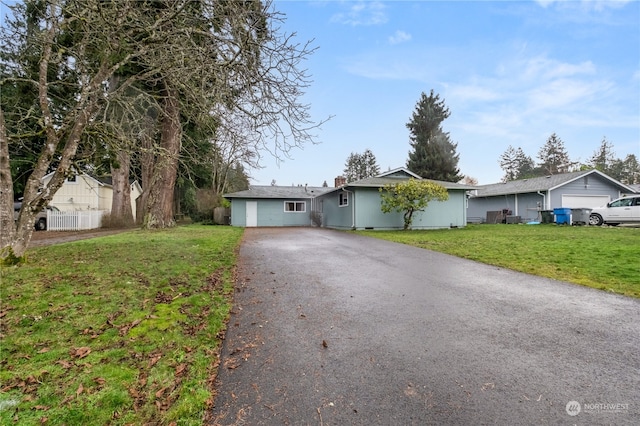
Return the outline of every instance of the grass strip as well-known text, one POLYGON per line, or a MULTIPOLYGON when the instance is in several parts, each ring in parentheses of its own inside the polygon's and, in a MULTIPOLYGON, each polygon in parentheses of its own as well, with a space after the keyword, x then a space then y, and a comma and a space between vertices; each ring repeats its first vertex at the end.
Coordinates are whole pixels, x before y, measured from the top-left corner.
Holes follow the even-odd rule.
POLYGON ((360 234, 411 245, 485 263, 545 277, 570 282, 634 297, 640 297, 640 228, 540 225, 494 225, 484 224, 455 229, 399 231, 356 231, 360 234))
POLYGON ((190 225, 161 231, 138 231, 30 250, 26 265, 1 269, 0 346, 0 424, 97 425, 161 424, 200 425, 213 400, 213 380, 217 372, 218 356, 226 320, 230 312, 237 248, 243 232, 239 228, 190 225))

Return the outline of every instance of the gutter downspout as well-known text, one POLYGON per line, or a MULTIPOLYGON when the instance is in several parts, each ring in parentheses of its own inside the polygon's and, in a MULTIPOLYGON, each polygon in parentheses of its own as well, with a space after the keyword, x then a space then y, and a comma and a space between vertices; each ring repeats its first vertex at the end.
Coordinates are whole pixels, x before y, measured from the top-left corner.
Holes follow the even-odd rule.
POLYGON ((543 201, 542 206, 543 206, 543 210, 548 210, 546 202, 546 195, 542 193, 539 191, 537 191, 537 194, 543 197, 543 201))
POLYGON ((351 227, 354 231, 356 229, 355 222, 355 195, 353 191, 346 190, 343 186, 342 189, 341 187, 342 191, 352 194, 351 198, 352 208, 352 223, 351 227))

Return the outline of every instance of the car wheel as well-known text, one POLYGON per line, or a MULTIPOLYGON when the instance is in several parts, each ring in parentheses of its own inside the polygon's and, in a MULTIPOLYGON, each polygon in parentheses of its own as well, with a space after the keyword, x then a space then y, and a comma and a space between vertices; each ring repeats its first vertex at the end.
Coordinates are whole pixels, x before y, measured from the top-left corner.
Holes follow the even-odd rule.
POLYGON ((599 226, 603 224, 603 218, 598 214, 591 214, 589 218, 589 224, 595 226, 599 226))
POLYGON ((46 220, 45 218, 40 218, 36 223, 35 225, 35 229, 38 230, 45 230, 47 229, 46 220))

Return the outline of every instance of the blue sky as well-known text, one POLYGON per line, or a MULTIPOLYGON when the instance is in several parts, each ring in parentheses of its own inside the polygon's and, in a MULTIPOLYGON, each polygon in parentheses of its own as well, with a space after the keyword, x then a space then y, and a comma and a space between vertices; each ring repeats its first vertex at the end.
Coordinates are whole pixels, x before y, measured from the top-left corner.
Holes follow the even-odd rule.
POLYGON ((442 125, 458 145, 460 173, 474 177, 482 184, 497 183, 503 175, 497 160, 509 145, 520 147, 535 160, 539 149, 554 131, 563 141, 573 161, 587 162, 605 136, 613 144, 618 158, 632 153, 640 157, 640 1, 317 1, 293 1, 275 0, 275 8, 286 15, 285 32, 296 32, 298 41, 312 40, 319 50, 303 64, 313 76, 313 83, 304 96, 316 121, 334 116, 315 133, 319 142, 291 152, 291 157, 279 163, 268 156, 263 157, 263 169, 251 171, 252 184, 270 184, 273 179, 279 185, 304 184, 319 186, 325 181, 332 187, 334 178, 342 173, 346 159, 351 152, 373 151, 382 170, 405 167, 410 147, 406 125, 422 92, 428 93, 432 89, 444 99, 452 114, 442 125))
MULTIPOLYGON (((317 121, 334 116, 316 132, 318 144, 292 150, 289 157, 280 162, 263 152, 262 168, 250 171, 252 184, 270 184, 274 179, 278 185, 305 184, 319 186, 326 180, 331 187, 335 177, 342 174, 349 153, 372 149, 382 170, 405 167, 410 147, 406 126, 422 92, 428 93, 432 89, 444 99, 452 114, 442 125, 458 145, 460 173, 474 177, 482 184, 497 183, 503 175, 497 159, 509 146, 520 147, 535 160, 539 149, 553 132, 562 139, 573 161, 587 162, 605 136, 613 144, 618 158, 632 153, 640 157, 640 2, 636 1, 355 1, 297 1, 275 0, 274 7, 287 16, 283 31, 295 32, 297 42, 311 40, 318 49, 303 65, 314 78, 302 101, 311 105, 312 118, 317 121)), ((5 5, 12 0, 0 0, 0 5, 5 5)))

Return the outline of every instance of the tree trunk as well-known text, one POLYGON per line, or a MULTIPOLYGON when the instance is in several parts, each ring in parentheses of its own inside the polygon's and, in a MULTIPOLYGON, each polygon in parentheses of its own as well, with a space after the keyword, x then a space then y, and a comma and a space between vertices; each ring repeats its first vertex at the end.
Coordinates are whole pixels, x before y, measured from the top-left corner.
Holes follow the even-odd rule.
POLYGON ((142 193, 137 201, 136 218, 136 223, 142 224, 146 216, 151 185, 153 174, 155 158, 154 153, 154 134, 156 130, 157 122, 153 109, 149 107, 145 121, 145 125, 146 131, 142 134, 140 142, 141 150, 140 158, 141 166, 141 181, 142 193))
POLYGON ((111 224, 119 226, 129 226, 133 224, 134 220, 131 204, 131 189, 129 181, 130 169, 130 164, 131 160, 129 152, 123 150, 117 152, 116 159, 118 167, 111 166, 112 184, 113 191, 111 213, 111 224))
MULTIPOLYGON (((8 138, 2 109, 0 105, 0 247, 4 248, 9 246, 14 237, 15 231, 13 200, 14 202, 13 185, 9 160, 8 138)), ((0 254, 0 258, 5 258, 8 254, 3 250, 0 254)))
POLYGON ((163 103, 163 111, 161 127, 160 151, 156 158, 153 173, 150 184, 147 207, 143 227, 149 229, 170 227, 175 225, 174 216, 174 191, 177 174, 178 158, 181 147, 181 130, 178 94, 171 88, 166 88, 163 103))

